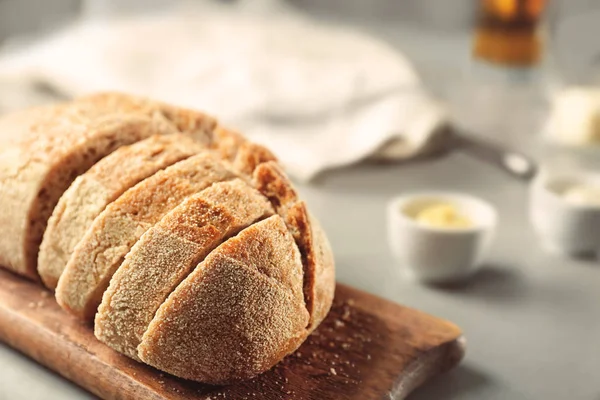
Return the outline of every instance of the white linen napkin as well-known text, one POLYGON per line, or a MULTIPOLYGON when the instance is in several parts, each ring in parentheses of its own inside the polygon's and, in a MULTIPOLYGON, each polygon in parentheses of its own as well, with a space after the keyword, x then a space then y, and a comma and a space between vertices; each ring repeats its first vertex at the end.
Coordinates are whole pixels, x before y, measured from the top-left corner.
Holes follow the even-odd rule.
POLYGON ((234 8, 212 8, 192 11, 188 9, 154 16, 82 21, 39 43, 0 56, 0 81, 38 81, 48 83, 70 97, 102 90, 119 90, 153 97, 185 106, 202 109, 219 116, 223 122, 238 129, 253 139, 270 147, 297 179, 308 180, 323 170, 353 163, 368 157, 407 159, 422 154, 437 128, 448 120, 444 109, 426 94, 416 73, 403 55, 377 39, 351 29, 320 24, 290 10, 273 14, 240 12, 234 8))

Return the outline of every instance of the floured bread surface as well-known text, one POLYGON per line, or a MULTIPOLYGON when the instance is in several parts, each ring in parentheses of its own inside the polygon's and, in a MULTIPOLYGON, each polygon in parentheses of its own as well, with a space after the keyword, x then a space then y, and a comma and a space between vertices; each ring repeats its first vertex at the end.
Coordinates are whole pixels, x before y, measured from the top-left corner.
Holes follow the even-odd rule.
POLYGON ((232 181, 217 183, 197 194, 190 197, 164 217, 159 223, 145 233, 128 255, 111 280, 95 319, 95 331, 96 337, 114 349, 137 360, 137 348, 156 311, 166 298, 206 255, 225 240, 256 221, 272 215, 274 211, 265 197, 241 180, 237 179, 232 181))
POLYGON ((231 164, 234 169, 239 172, 246 175, 252 175, 255 169, 261 164, 271 161, 275 162, 277 160, 273 153, 263 146, 257 144, 246 140, 243 136, 236 132, 218 125, 213 133, 213 140, 211 147, 223 160, 231 164))
POLYGON ((210 116, 201 112, 171 105, 150 99, 117 92, 106 92, 102 93, 98 93, 78 98, 76 102, 79 108, 85 110, 86 113, 98 115, 110 113, 131 114, 131 113, 164 119, 170 123, 180 132, 188 134, 198 141, 208 145, 212 142, 212 135, 217 126, 217 120, 210 116))
POLYGON ((333 300, 335 287, 335 272, 333 255, 328 241, 317 220, 309 214, 305 202, 300 200, 289 179, 278 164, 274 162, 268 162, 258 166, 254 173, 254 184, 271 202, 280 216, 284 219, 300 250, 304 271, 304 298, 311 317, 308 330, 312 331, 318 326, 328 313, 333 300))
POLYGON ((160 307, 144 335, 138 350, 139 358, 150 365, 183 378, 216 384, 223 384, 251 378, 269 369, 303 342, 307 334, 306 328, 309 318, 302 295, 302 265, 298 249, 282 218, 276 215, 247 228, 215 249, 177 288, 160 307))
POLYGON ((74 249, 94 220, 106 206, 134 185, 158 171, 204 150, 206 147, 188 136, 180 133, 166 136, 154 136, 129 146, 124 146, 98 162, 89 170, 77 178, 60 199, 52 214, 45 232, 38 258, 38 272, 44 283, 48 288, 54 289, 74 249))
POLYGON ((80 318, 91 321, 113 274, 123 261, 125 256, 144 233, 155 224, 168 212, 183 201, 187 197, 208 187, 214 183, 233 179, 237 176, 225 167, 211 154, 205 152, 179 162, 141 182, 127 191, 103 211, 97 218, 76 247, 57 285, 56 294, 57 301, 65 309, 80 318))
POLYGON ((178 132, 165 118, 138 114, 108 114, 78 106, 77 102, 63 105, 35 109, 19 114, 19 118, 9 117, 6 123, 0 122, 0 128, 5 131, 1 135, 18 138, 0 150, 0 225, 4 230, 0 240, 0 264, 24 276, 37 279, 36 265, 39 246, 49 218, 60 197, 76 177, 88 169, 98 161, 118 148, 157 134, 170 134, 178 132))

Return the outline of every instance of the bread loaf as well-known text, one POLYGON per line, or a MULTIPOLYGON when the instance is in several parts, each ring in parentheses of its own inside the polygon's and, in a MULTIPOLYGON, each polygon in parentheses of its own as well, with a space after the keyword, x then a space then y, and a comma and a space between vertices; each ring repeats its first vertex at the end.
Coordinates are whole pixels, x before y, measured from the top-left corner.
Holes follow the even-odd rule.
POLYGON ((0 153, 0 207, 7 212, 0 214, 0 226, 9 234, 0 237, 0 263, 19 273, 35 278, 39 243, 52 213, 39 256, 39 272, 50 288, 58 280, 55 297, 63 308, 85 321, 95 320, 95 336, 122 354, 180 377, 218 385, 248 379, 267 370, 297 349, 325 317, 334 296, 334 260, 326 237, 271 152, 219 124, 209 116, 151 100, 114 93, 105 93, 0 119, 0 129, 24 133, 24 138, 9 141, 0 153))
POLYGON ((75 247, 83 237, 89 227, 104 208, 131 187, 156 172, 174 163, 200 152, 207 147, 182 133, 164 136, 154 136, 129 146, 124 146, 101 160, 86 172, 77 178, 60 199, 49 220, 40 248, 38 259, 38 272, 45 285, 49 288, 54 289, 75 247))

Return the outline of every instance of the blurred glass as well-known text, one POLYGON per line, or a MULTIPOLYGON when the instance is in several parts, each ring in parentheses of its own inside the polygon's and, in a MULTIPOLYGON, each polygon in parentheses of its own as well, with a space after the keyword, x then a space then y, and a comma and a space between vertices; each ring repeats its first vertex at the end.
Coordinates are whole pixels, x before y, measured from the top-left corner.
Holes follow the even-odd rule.
POLYGON ((546 85, 546 94, 552 106, 548 121, 543 132, 545 141, 545 150, 544 161, 547 166, 557 170, 593 170, 600 171, 600 147, 596 138, 597 128, 594 124, 600 114, 597 108, 598 96, 596 89, 600 88, 600 0, 553 0, 549 5, 546 21, 546 44, 547 50, 544 74, 546 85), (574 91, 582 95, 570 96, 574 91))
POLYGON ((536 65, 542 58, 543 46, 538 27, 546 4, 546 0, 481 0, 479 18, 473 48, 473 57, 496 64, 514 67, 526 67, 536 65))

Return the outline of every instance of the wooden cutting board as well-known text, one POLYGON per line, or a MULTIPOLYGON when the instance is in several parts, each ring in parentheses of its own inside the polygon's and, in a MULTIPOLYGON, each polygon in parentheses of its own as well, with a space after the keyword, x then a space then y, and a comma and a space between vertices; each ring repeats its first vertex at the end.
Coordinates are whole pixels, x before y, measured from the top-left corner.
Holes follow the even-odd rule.
POLYGON ((178 400, 259 399, 269 400, 308 399, 323 400, 336 399, 401 399, 432 377, 457 365, 464 355, 464 340, 458 327, 451 323, 399 305, 344 285, 337 285, 335 302, 328 317, 314 334, 295 352, 270 371, 250 381, 226 387, 210 386, 178 379, 119 355, 95 339, 91 327, 80 324, 60 309, 50 293, 34 284, 0 269, 0 340, 6 343, 100 397, 106 399, 174 399, 178 400))

